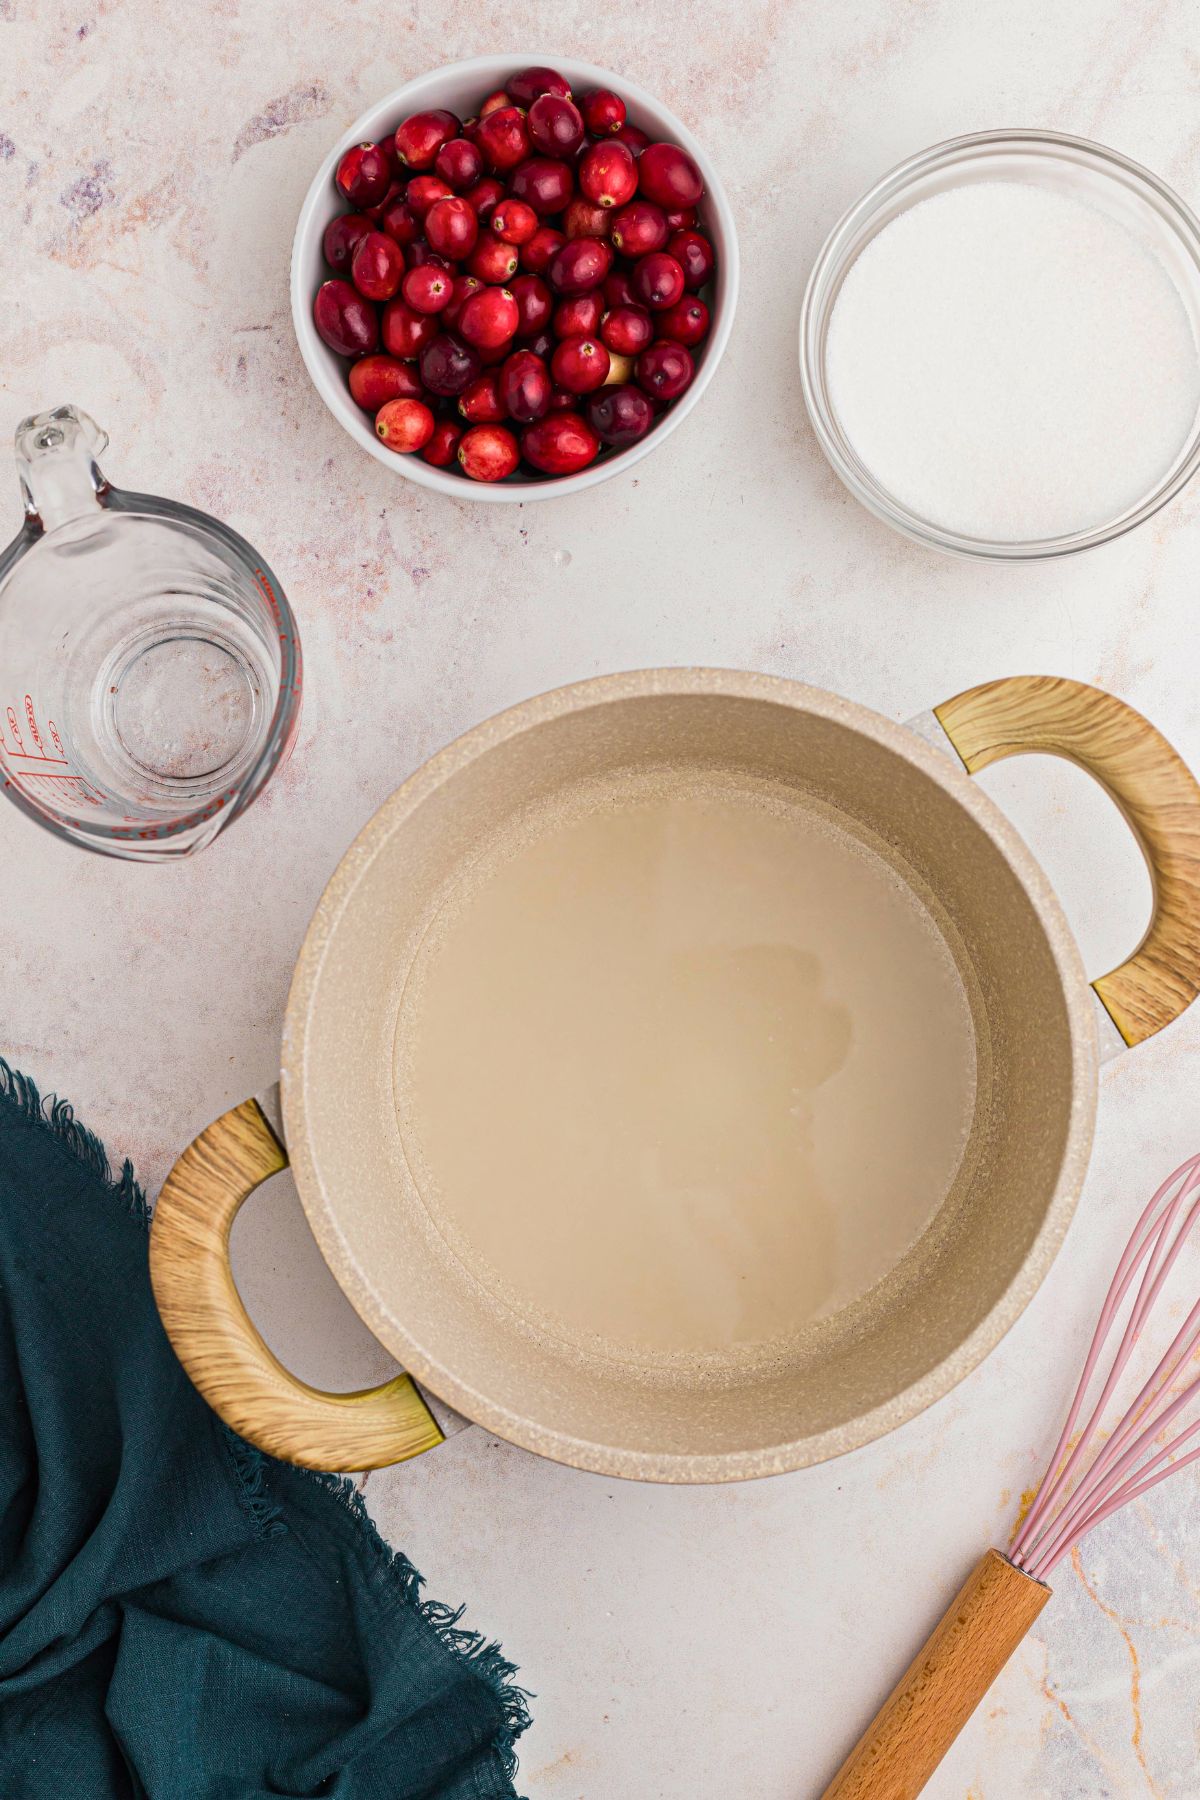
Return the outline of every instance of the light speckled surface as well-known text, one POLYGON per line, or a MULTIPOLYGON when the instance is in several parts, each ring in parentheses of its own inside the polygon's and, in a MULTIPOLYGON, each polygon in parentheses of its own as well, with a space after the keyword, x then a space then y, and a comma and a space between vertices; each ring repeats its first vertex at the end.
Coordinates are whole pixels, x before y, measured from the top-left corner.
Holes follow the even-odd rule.
MULTIPOLYGON (((0 1048, 47 1087, 57 1086, 155 1188, 177 1148, 220 1109, 274 1079, 286 982, 308 915, 336 859, 374 805, 431 750, 492 710, 553 684, 614 668, 678 661, 765 668, 846 692, 897 720, 988 676, 1035 669, 1103 683, 1133 701, 1200 767, 1194 624, 1200 492, 1193 488, 1139 533, 1080 560, 1036 569, 984 569, 937 559, 895 539, 853 505, 818 456, 803 418, 793 354, 800 287, 821 238, 843 207, 892 162, 938 138, 999 123, 1042 125, 1104 138, 1200 201, 1196 9, 1182 0, 1017 0, 1003 8, 946 0, 870 0, 845 8, 724 1, 654 28, 625 0, 604 14, 522 2, 506 12, 502 39, 451 0, 388 16, 354 5, 319 13, 266 0, 161 9, 141 0, 97 7, 1 3, 0 196, 10 228, 0 329, 4 434, 30 409, 74 398, 110 429, 112 477, 212 508, 263 547, 298 609, 311 679, 295 758, 251 814, 190 866, 146 871, 84 857, 0 811, 6 937, 0 977, 0 1048), (506 43, 544 50, 558 43, 635 74, 705 136, 737 206, 744 263, 738 329, 695 418, 628 477, 552 507, 484 510, 411 492, 353 449, 305 383, 287 319, 286 263, 295 210, 328 140, 375 96, 429 65, 506 43)), ((1005 1523, 1048 1449, 1110 1263, 1152 1181, 1200 1144, 1200 1014, 1103 1069, 1094 1166, 1066 1250, 1028 1312, 992 1357, 946 1400, 897 1435, 835 1464, 747 1487, 680 1490, 625 1485, 551 1466, 468 1430, 422 1461, 369 1480, 375 1516, 445 1597, 470 1596, 474 1620, 499 1631, 540 1695, 522 1766, 532 1800, 787 1800, 815 1793, 971 1562, 1005 1523)), ((929 1790, 932 1800, 1195 1800, 1200 1749, 1200 1544, 1194 1475, 1185 1475, 1088 1543, 1028 1642, 929 1790)), ((1025 761, 986 776, 1057 883, 1093 974, 1127 954, 1146 918, 1146 878, 1114 812, 1077 771, 1025 761)), ((303 1256, 274 1247, 284 1176, 239 1230, 246 1291, 278 1347, 330 1383, 370 1380, 386 1367, 303 1256)))

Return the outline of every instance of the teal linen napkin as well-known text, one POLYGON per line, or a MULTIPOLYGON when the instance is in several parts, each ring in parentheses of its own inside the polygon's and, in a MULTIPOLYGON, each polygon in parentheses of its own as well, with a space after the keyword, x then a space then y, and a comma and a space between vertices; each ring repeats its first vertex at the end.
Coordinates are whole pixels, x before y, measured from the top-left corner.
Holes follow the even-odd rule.
POLYGON ((60 1101, 41 1102, 32 1084, 0 1062, 0 1795, 10 1800, 254 1800, 259 1796, 335 1796, 337 1800, 513 1800, 514 1740, 528 1722, 525 1699, 498 1647, 459 1627, 460 1613, 420 1598, 421 1577, 381 1541, 352 1485, 266 1458, 227 1430, 194 1391, 165 1339, 148 1285, 146 1204, 128 1164, 114 1181, 103 1148, 60 1101))

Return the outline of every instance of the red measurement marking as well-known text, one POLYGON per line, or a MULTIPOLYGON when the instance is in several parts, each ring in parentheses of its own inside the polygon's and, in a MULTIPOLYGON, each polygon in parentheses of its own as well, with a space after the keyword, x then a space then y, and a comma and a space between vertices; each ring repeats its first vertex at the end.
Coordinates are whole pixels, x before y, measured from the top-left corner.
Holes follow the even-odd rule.
POLYGON ((11 704, 7 709, 7 720, 14 739, 20 753, 25 754, 23 742, 19 729, 17 715, 11 704))
POLYGON ((32 740, 37 746, 39 751, 43 750, 42 740, 37 724, 31 696, 27 693, 24 698, 25 712, 32 740))

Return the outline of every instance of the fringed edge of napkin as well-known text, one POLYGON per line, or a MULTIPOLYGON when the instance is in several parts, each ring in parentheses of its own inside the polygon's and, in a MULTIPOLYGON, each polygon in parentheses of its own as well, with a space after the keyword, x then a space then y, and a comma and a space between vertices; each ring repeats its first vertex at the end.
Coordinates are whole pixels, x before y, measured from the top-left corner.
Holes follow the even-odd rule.
MULTIPOLYGON (((329 1492, 355 1521, 388 1577, 396 1583, 402 1604, 413 1609, 441 1642, 492 1692, 501 1710, 502 1727, 493 1746, 510 1780, 517 1772, 515 1741, 532 1723, 528 1702, 533 1695, 515 1683, 518 1667, 505 1656, 501 1644, 459 1624, 467 1608, 420 1597, 425 1580, 403 1552, 393 1548, 381 1536, 360 1493, 348 1477, 302 1469, 300 1473, 329 1492)), ((153 1211, 127 1157, 116 1176, 102 1139, 76 1119, 72 1104, 51 1093, 43 1099, 35 1083, 0 1056, 0 1104, 13 1108, 25 1122, 50 1132, 78 1162, 101 1181, 111 1196, 148 1232, 153 1211)), ((220 1422, 242 1501, 259 1535, 265 1537, 288 1530, 282 1508, 272 1501, 269 1489, 271 1458, 220 1422)))

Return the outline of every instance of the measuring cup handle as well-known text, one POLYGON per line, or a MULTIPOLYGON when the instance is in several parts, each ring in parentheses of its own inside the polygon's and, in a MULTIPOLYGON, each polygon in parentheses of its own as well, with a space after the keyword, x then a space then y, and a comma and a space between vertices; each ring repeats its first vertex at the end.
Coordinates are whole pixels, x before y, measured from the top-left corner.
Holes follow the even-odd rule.
POLYGON ((246 1100, 211 1123, 180 1156, 167 1177, 156 1205, 150 1236, 150 1277, 164 1329, 183 1367, 208 1404, 234 1431, 274 1456, 315 1469, 341 1471, 377 1468, 413 1457, 443 1442, 443 1435, 408 1375, 402 1374, 377 1387, 347 1394, 318 1391, 285 1370, 252 1324, 234 1284, 229 1259, 229 1233, 240 1206, 261 1182, 288 1165, 287 1152, 255 1100, 246 1100))
POLYGON ((1110 694, 1076 681, 1050 677, 1011 677, 977 686, 932 709, 969 773, 1022 751, 1055 754, 1077 763, 1101 783, 1126 817, 1146 858, 1155 897, 1150 925, 1134 955, 1091 985, 1128 1046, 1140 1043, 1177 1018, 1200 992, 1200 785, 1171 745, 1133 708, 1110 694))

